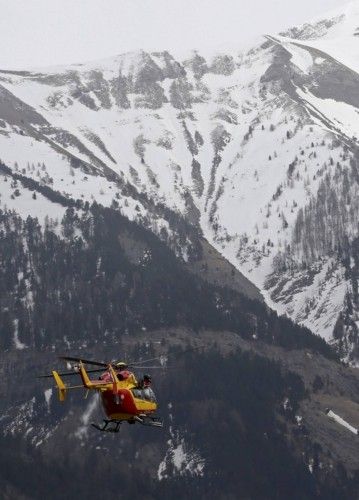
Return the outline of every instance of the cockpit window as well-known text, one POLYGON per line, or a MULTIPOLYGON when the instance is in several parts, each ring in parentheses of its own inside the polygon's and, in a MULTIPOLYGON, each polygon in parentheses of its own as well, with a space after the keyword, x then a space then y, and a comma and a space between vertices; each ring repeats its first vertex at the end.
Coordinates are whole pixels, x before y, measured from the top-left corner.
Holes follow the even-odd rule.
POLYGON ((136 388, 132 389, 133 394, 136 398, 145 400, 147 401, 156 402, 156 397, 153 391, 150 387, 145 387, 147 388, 139 389, 141 388, 136 388))

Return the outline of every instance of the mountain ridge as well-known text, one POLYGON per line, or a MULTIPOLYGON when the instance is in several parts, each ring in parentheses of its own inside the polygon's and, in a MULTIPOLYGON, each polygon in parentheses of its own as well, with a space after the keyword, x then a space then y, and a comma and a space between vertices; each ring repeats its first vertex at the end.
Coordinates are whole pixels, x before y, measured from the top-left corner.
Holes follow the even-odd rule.
POLYGON ((359 463, 353 431, 358 428, 358 370, 339 360, 358 363, 359 329, 359 171, 355 120, 359 107, 355 72, 312 43, 308 36, 352 33, 353 21, 339 15, 265 40, 247 52, 217 55, 211 60, 196 51, 183 61, 166 52, 126 54, 101 62, 33 72, 0 72, 0 411, 0 489, 5 498, 123 497, 156 499, 181 498, 246 498, 351 499, 357 494, 359 463), (96 398, 71 391, 65 405, 57 401, 53 385, 31 377, 57 369, 56 357, 67 354, 95 360, 154 360, 153 384, 165 424, 162 430, 123 425, 119 435, 96 432, 89 424, 104 417, 96 398), (331 419, 326 409, 348 422, 352 430, 331 419))
MULTIPOLYGON (((359 97, 358 90, 359 76, 343 59, 355 56, 355 24, 359 18, 354 4, 335 15, 291 30, 282 35, 274 35, 246 53, 214 55, 209 61, 196 51, 187 60, 177 61, 168 51, 149 53, 142 51, 116 56, 103 61, 26 73, 1 72, 0 143, 2 161, 11 168, 50 186, 70 198, 115 206, 131 219, 144 220, 156 233, 171 230, 167 219, 156 213, 156 205, 162 205, 186 218, 201 230, 208 242, 261 290, 270 306, 311 328, 329 341, 336 343, 333 334, 337 320, 344 310, 352 285, 346 278, 340 249, 358 235, 355 225, 358 151, 357 141, 359 97), (295 235, 302 220, 309 221, 311 216, 302 217, 317 202, 319 192, 337 199, 337 209, 329 209, 330 199, 323 199, 321 215, 329 218, 328 231, 340 227, 330 246, 328 234, 323 237, 328 245, 309 251, 299 246, 295 235), (280 261, 300 273, 301 265, 322 269, 324 277, 334 259, 336 269, 323 295, 319 283, 311 281, 307 286, 295 287, 301 279, 285 272, 286 286, 281 294, 270 287, 280 261), (150 211, 143 195, 153 204, 150 211), (349 41, 353 51, 345 50, 349 41), (338 53, 331 53, 334 44, 338 53)), ((354 339, 351 348, 341 354, 355 364, 358 339, 353 320, 344 335, 354 339)), ((6 203, 16 205, 6 194, 6 203)))

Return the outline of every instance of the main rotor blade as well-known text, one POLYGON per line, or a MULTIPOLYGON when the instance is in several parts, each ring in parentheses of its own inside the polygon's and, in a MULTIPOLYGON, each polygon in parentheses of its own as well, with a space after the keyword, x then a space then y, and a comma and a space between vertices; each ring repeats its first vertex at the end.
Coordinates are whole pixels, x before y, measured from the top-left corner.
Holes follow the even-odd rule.
MULTIPOLYGON (((146 360, 139 359, 135 361, 128 363, 128 366, 134 367, 135 363, 139 363, 143 364, 148 362, 160 360, 164 358, 168 358, 168 352, 167 354, 163 354, 159 356, 153 358, 145 359, 146 360)), ((180 353, 179 352, 179 356, 181 356, 189 352, 195 351, 200 349, 206 347, 206 345, 197 345, 199 346, 188 347, 190 348, 186 349, 180 353)))
POLYGON ((80 361, 85 364, 88 364, 96 366, 108 367, 108 363, 100 362, 92 360, 87 360, 80 357, 73 357, 61 356, 58 358, 67 361, 80 362, 80 361))
MULTIPOLYGON (((69 376, 78 375, 81 373, 78 371, 71 371, 73 372, 68 372, 58 373, 61 377, 66 376, 64 377, 69 376)), ((94 373, 103 372, 107 370, 104 368, 101 369, 89 370, 85 371, 88 373, 94 373)), ((51 378, 54 376, 52 375, 40 375, 35 378, 51 378)))
POLYGON ((131 365, 131 368, 138 369, 167 369, 167 367, 165 366, 137 366, 131 365))
POLYGON ((153 361, 161 360, 161 358, 167 357, 164 355, 160 356, 157 356, 157 357, 144 360, 138 360, 128 363, 128 366, 134 367, 136 363, 145 363, 153 361))

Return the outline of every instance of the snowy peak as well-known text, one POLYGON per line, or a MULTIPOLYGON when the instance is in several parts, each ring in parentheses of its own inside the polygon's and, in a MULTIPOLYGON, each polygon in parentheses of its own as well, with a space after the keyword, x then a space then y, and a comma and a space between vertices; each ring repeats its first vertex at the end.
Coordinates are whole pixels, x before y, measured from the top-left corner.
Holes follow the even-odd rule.
POLYGON ((281 34, 289 42, 295 42, 299 46, 316 49, 326 54, 341 64, 356 72, 359 72, 359 45, 358 41, 359 33, 359 2, 355 1, 340 9, 330 12, 325 16, 310 23, 304 25, 298 28, 293 28, 281 34))
MULTIPOLYGON (((178 230, 173 221, 179 217, 203 232, 208 241, 262 290, 271 306, 331 340, 339 315, 344 311, 350 285, 340 252, 351 245, 358 234, 357 220, 359 195, 357 167, 359 128, 359 74, 355 65, 358 43, 356 28, 359 24, 358 3, 346 9, 279 35, 269 35, 265 41, 244 54, 228 53, 208 57, 196 52, 179 61, 168 52, 150 53, 142 51, 124 54, 101 61, 31 72, 0 72, 0 147, 2 161, 19 180, 19 175, 57 192, 68 199, 80 199, 115 208, 166 238, 171 238, 178 230)), ((12 193, 13 180, 2 193, 3 202, 12 206, 21 201, 12 193)), ((183 241, 181 255, 186 256, 188 244, 182 234, 178 241, 183 241)))

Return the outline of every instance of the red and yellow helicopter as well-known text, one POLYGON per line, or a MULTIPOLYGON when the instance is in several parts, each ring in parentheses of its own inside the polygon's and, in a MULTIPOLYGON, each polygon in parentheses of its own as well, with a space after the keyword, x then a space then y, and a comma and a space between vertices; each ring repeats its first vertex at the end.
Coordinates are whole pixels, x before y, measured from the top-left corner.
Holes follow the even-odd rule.
MULTIPOLYGON (((151 379, 150 375, 144 375, 142 379, 138 381, 133 372, 129 371, 130 365, 124 362, 108 363, 84 359, 80 357, 60 357, 60 359, 70 362, 75 362, 75 371, 60 373, 54 370, 51 375, 43 375, 38 378, 54 377, 58 391, 59 400, 64 402, 68 390, 82 388, 99 392, 106 417, 101 426, 92 422, 93 427, 101 431, 112 432, 118 432, 122 423, 126 421, 130 424, 138 423, 142 425, 157 427, 163 427, 163 422, 155 413, 158 407, 155 395, 151 387, 151 379), (82 385, 72 386, 65 384, 62 377, 76 374, 81 376, 82 385), (90 379, 89 373, 103 372, 97 380, 90 379), (101 369, 87 370, 84 365, 93 365, 101 367, 101 369)), ((152 367, 137 367, 146 369, 152 367)))

